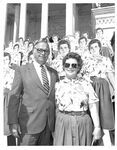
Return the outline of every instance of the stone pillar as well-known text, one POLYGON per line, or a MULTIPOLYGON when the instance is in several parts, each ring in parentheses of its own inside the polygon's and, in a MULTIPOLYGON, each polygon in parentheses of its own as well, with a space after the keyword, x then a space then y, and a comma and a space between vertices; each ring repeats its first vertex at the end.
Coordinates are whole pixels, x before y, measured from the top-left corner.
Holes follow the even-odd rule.
POLYGON ((26 25, 26 14, 27 4, 25 3, 21 3, 20 6, 21 4, 20 9, 20 19, 19 32, 19 37, 23 37, 24 40, 25 38, 25 33, 26 29, 25 31, 26 25))
POLYGON ((42 38, 48 35, 48 3, 44 2, 46 3, 42 3, 42 7, 41 20, 41 38, 42 38))
POLYGON ((0 35, 0 47, 2 51, 4 47, 5 42, 4 44, 5 40, 5 34, 7 23, 7 4, 2 1, 0 5, 0 21, 1 19, 0 26, 0 32, 1 30, 0 35))
POLYGON ((14 27, 13 40, 14 43, 17 41, 19 28, 19 24, 20 10, 20 6, 19 5, 15 5, 15 16, 14 23, 14 27))
POLYGON ((66 35, 73 35, 73 34, 75 30, 75 4, 69 2, 67 3, 66 4, 66 35))

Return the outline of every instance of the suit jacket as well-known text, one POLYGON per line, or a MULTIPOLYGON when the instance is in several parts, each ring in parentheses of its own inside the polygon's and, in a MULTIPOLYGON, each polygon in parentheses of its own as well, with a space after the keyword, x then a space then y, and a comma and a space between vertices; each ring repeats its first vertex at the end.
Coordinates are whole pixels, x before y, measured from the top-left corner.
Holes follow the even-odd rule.
POLYGON ((8 116, 8 124, 10 124, 19 123, 21 130, 24 133, 32 134, 39 133, 44 129, 47 122, 48 122, 50 130, 53 131, 54 131, 55 119, 55 84, 58 79, 58 76, 56 71, 48 66, 47 67, 48 70, 50 74, 51 79, 50 88, 49 94, 47 96, 46 94, 39 78, 34 67, 33 63, 32 63, 20 67, 16 70, 12 89, 10 93, 9 94, 8 116), (21 92, 22 94, 22 99, 21 96, 21 92))

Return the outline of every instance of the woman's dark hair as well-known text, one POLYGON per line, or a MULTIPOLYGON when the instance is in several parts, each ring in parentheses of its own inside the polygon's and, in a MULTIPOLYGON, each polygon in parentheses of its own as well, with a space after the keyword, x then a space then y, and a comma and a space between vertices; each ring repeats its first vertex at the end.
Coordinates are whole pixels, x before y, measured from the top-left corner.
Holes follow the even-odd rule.
POLYGON ((11 57, 10 53, 6 52, 4 52, 4 57, 8 56, 11 63, 11 57))
POLYGON ((30 41, 28 44, 28 47, 31 43, 33 46, 34 49, 34 43, 30 41))
POLYGON ((97 43, 100 48, 101 51, 101 46, 102 48, 101 43, 98 39, 93 39, 89 42, 88 46, 89 52, 90 50, 90 48, 92 44, 97 43))
POLYGON ((83 61, 80 55, 74 52, 70 52, 64 57, 62 63, 64 67, 65 64, 67 59, 72 58, 72 59, 76 59, 76 60, 78 64, 79 69, 78 72, 79 73, 82 67, 83 63, 83 61))
POLYGON ((63 44, 67 44, 69 49, 71 49, 70 43, 66 40, 63 40, 63 39, 59 41, 58 46, 58 50, 59 50, 61 45, 63 44))
POLYGON ((83 36, 79 38, 78 42, 79 44, 81 40, 84 39, 85 39, 85 40, 87 44, 87 38, 84 36, 83 36))
POLYGON ((17 45, 19 49, 19 44, 18 43, 14 45, 13 48, 14 49, 17 45))

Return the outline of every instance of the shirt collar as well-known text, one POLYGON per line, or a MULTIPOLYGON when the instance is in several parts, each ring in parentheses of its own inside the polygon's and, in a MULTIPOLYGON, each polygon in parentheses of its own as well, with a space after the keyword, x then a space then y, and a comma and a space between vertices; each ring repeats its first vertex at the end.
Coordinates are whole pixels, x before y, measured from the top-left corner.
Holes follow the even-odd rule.
MULTIPOLYGON (((41 65, 34 59, 33 63, 34 63, 35 66, 41 67, 41 65)), ((42 65, 45 67, 45 64, 42 65)))

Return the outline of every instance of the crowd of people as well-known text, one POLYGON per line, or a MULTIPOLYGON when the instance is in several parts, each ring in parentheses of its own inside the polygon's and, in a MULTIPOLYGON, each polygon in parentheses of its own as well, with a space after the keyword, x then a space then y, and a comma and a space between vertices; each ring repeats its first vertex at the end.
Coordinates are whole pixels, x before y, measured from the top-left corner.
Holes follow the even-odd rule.
POLYGON ((10 42, 8 47, 4 49, 4 68, 3 72, 4 78, 4 133, 7 137, 8 145, 33 145, 80 145, 84 146, 95 145, 99 146, 106 145, 115 145, 115 104, 115 60, 114 33, 111 41, 107 41, 104 35, 102 28, 97 28, 95 38, 91 39, 90 40, 87 32, 80 34, 80 31, 76 31, 73 35, 67 35, 60 39, 58 35, 53 34, 51 38, 48 36, 35 41, 28 39, 24 40, 20 37, 16 43, 10 42))

